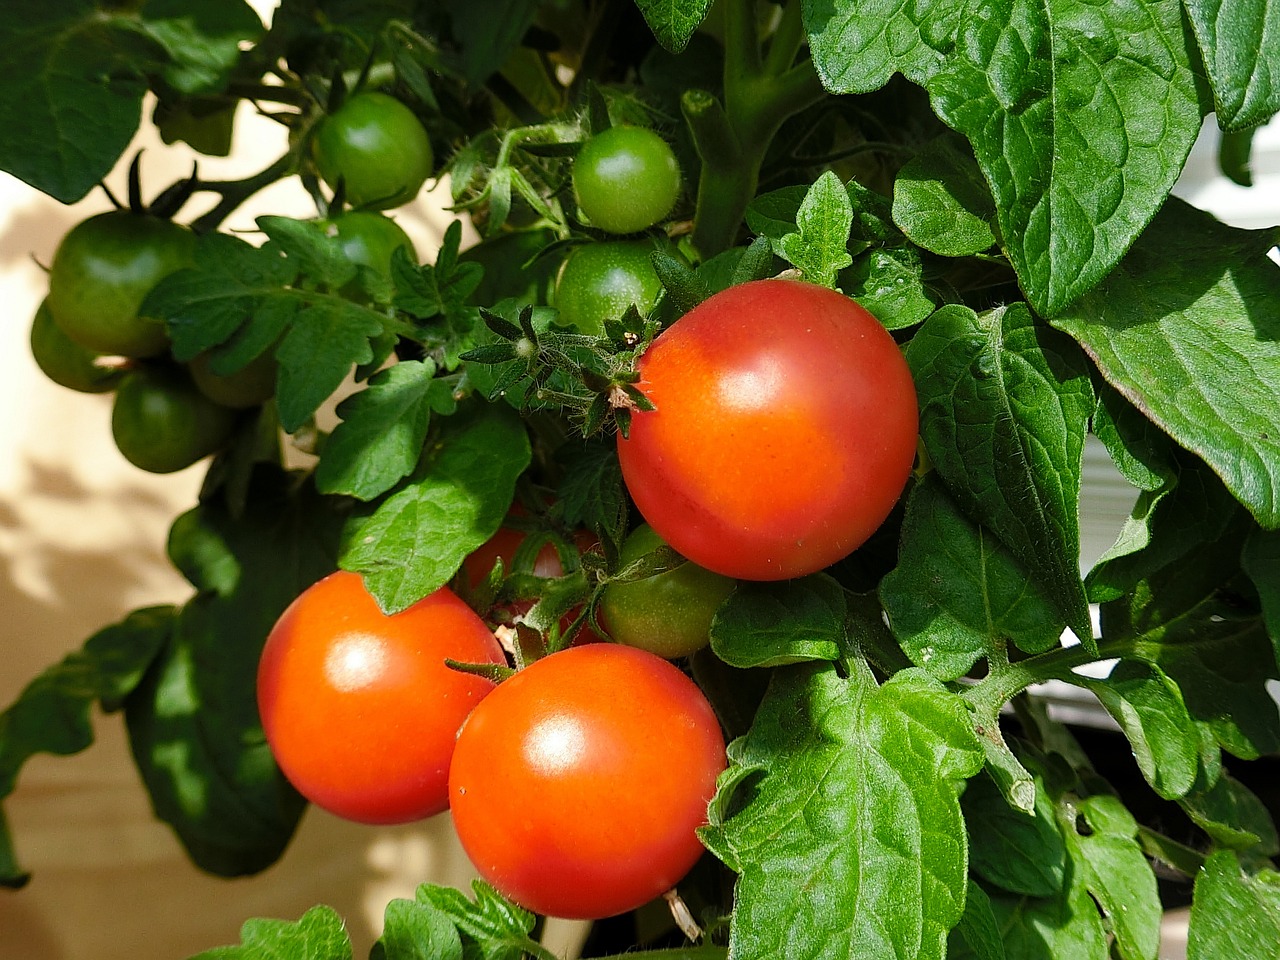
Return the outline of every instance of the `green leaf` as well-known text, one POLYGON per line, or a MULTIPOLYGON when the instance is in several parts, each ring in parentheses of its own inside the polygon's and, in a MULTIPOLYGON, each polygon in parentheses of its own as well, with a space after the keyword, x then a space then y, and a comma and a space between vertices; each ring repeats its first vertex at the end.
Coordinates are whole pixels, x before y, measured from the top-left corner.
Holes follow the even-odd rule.
POLYGON ((1042 652, 1058 645, 1063 623, 1028 570, 997 538, 964 515, 932 472, 913 488, 908 500, 897 566, 883 578, 878 591, 894 634, 913 661, 941 680, 953 680, 967 673, 978 658, 1000 649, 1009 638, 1028 654, 1042 652))
POLYGON ((1274 51, 1280 46, 1280 6, 1271 0, 1185 0, 1185 5, 1214 93, 1214 106, 1219 125, 1226 131, 1241 131, 1263 124, 1280 110, 1280 78, 1275 69, 1274 51))
POLYGON ((1201 732, 1188 710, 1180 689, 1157 665, 1123 659, 1104 680, 1072 676, 1072 681, 1092 691, 1128 738, 1141 772, 1153 789, 1164 799, 1175 799, 1186 795, 1196 783, 1203 761, 1216 776, 1216 754, 1203 759, 1201 732))
POLYGON ((566 444, 557 451, 557 461, 563 471, 558 491, 563 522, 570 528, 586 528, 619 546, 625 536, 628 504, 616 452, 616 443, 608 440, 596 440, 578 444, 566 444))
POLYGON ((513 499, 515 481, 530 463, 531 453, 528 437, 517 417, 505 406, 484 404, 446 419, 422 464, 407 483, 352 521, 340 561, 342 568, 362 573, 367 587, 387 613, 399 612, 446 583, 468 555, 496 532, 513 499))
POLYGON ((240 58, 240 44, 257 42, 265 30, 253 7, 241 0, 147 0, 142 9, 142 28, 162 46, 173 62, 163 71, 164 80, 176 90, 185 94, 213 92, 222 89, 229 74, 240 58))
POLYGON ((1202 789, 1183 798, 1181 804, 1188 816, 1220 846, 1263 857, 1271 857, 1280 852, 1280 845, 1275 824, 1265 804, 1250 790, 1237 780, 1224 773, 1210 788, 1202 789))
POLYGON ((951 49, 965 6, 944 0, 926 0, 908 5, 892 0, 804 0, 804 19, 809 32, 813 60, 825 88, 836 94, 865 93, 881 88, 896 71, 919 85, 939 69, 945 54, 951 49))
POLYGON ((998 0, 960 22, 954 54, 926 81, 934 109, 946 123, 969 139, 992 192, 1004 246, 1033 307, 1044 316, 1053 316, 1085 293, 1110 272, 1163 203, 1177 179, 1199 131, 1203 112, 1179 0, 1145 0, 1099 5, 1072 0, 998 0))
POLYGON ((1247 535, 1242 554, 1242 567, 1251 579, 1260 599, 1266 629, 1276 646, 1277 661, 1280 661, 1280 532, 1254 529, 1247 535))
POLYGON ((324 401, 336 391, 356 364, 368 363, 373 357, 371 340, 383 332, 382 321, 375 312, 337 297, 325 297, 310 303, 296 304, 288 329, 275 353, 280 365, 276 401, 282 428, 290 433, 300 428, 324 401))
POLYGON ((708 14, 713 0, 636 0, 636 6, 640 10, 658 42, 667 50, 675 54, 685 49, 694 32, 708 14))
POLYGON ((899 170, 894 184, 893 220, 912 242, 935 253, 950 257, 961 257, 983 252, 996 244, 994 203, 991 194, 971 153, 951 135, 934 140, 899 170))
POLYGON ((1080 556, 1078 506, 1084 437, 1095 403, 1086 363, 1077 346, 1037 322, 1023 304, 1015 304, 980 316, 964 306, 945 306, 929 318, 913 338, 906 354, 916 382, 921 410, 921 435, 933 464, 964 511, 998 536, 1040 581, 1057 612, 1086 646, 1094 643, 1078 565, 1080 556))
POLYGON ((545 953, 531 938, 537 920, 534 915, 502 898, 490 885, 478 879, 472 882, 474 901, 467 898, 466 894, 456 888, 425 884, 417 887, 416 900, 428 904, 451 920, 460 936, 463 956, 466 960, 523 960, 526 954, 542 958, 545 953))
POLYGON ((456 407, 452 384, 434 377, 434 364, 430 361, 401 361, 373 377, 366 388, 345 399, 336 410, 342 421, 326 440, 316 472, 317 489, 325 493, 343 493, 366 501, 384 493, 413 470, 421 457, 432 414, 449 415, 456 407))
POLYGON ((1104 794, 1082 798, 1059 799, 1058 815, 1078 883, 1085 887, 1107 919, 1115 941, 1115 951, 1122 960, 1146 960, 1156 955, 1159 945, 1162 910, 1154 873, 1137 839, 1138 825, 1118 797, 1104 794))
POLYGON ((203 588, 180 611, 166 646, 124 706, 132 752, 158 818, 169 823, 198 867, 218 875, 233 876, 262 870, 277 859, 290 839, 305 803, 278 771, 262 732, 253 683, 263 642, 284 608, 307 587, 333 570, 343 513, 278 467, 261 467, 255 475, 243 513, 234 515, 218 498, 206 499, 171 538, 180 555, 209 559, 192 580, 198 585, 235 583, 231 590, 217 593, 203 588), (234 578, 225 570, 228 555, 239 565, 234 578), (183 544, 193 538, 205 542, 199 550, 183 544))
POLYGON ((843 679, 831 664, 804 664, 778 669, 749 734, 729 745, 731 767, 723 777, 702 838, 718 857, 739 873, 729 939, 735 957, 838 958, 940 960, 945 954, 947 934, 963 914, 967 880, 966 842, 958 798, 961 782, 980 770, 983 756, 962 701, 915 668, 902 671, 879 688, 865 664, 855 660, 843 679), (797 894, 804 891, 823 891, 820 897, 797 894))
POLYGON ((1098 406, 1094 413, 1093 431, 1102 443, 1120 474, 1132 485, 1143 491, 1158 491, 1175 479, 1177 471, 1173 454, 1174 446, 1169 436, 1144 416, 1115 389, 1103 382, 1098 385, 1098 406))
MULTIPOLYGON (((136 687, 172 631, 175 610, 171 607, 151 607, 132 612, 121 622, 98 631, 79 649, 39 674, 0 715, 0 799, 12 793, 24 762, 38 753, 68 756, 88 748, 93 742, 91 712, 97 703, 109 710, 117 710, 125 697, 136 687)), ((0 821, 0 886, 19 886, 27 879, 15 860, 6 825, 0 821)))
POLYGON ((1094 902, 1085 888, 1077 883, 1069 886, 1063 894, 1053 898, 1017 898, 1001 895, 991 895, 992 909, 1004 940, 1005 955, 1012 960, 1040 960, 1044 958, 1069 958, 1073 960, 1107 960, 1110 956, 1106 931, 1094 902))
POLYGON ((968 886, 964 913, 950 935, 947 953, 948 960, 1006 960, 1002 934, 997 924, 990 899, 982 888, 970 879, 968 886))
POLYGON ((1108 381, 1175 441, 1204 459, 1265 528, 1280 528, 1280 364, 1280 269, 1266 256, 1275 239, 1271 231, 1247 231, 1228 226, 1172 197, 1152 226, 1106 282, 1053 322, 1080 342, 1108 381))
POLYGON ((896 330, 912 326, 925 320, 938 307, 938 297, 925 283, 923 261, 919 249, 912 245, 873 247, 854 258, 852 265, 841 272, 838 287, 876 316, 887 329, 896 330))
POLYGON ((1280 874, 1272 869, 1262 869, 1255 873, 1245 872, 1233 851, 1219 851, 1211 856, 1196 881, 1188 934, 1187 960, 1219 960, 1223 958, 1267 957, 1275 954, 1276 944, 1280 942, 1280 874))
POLYGON ((378 942, 382 949, 384 960, 463 960, 463 945, 456 926, 447 914, 423 899, 408 900, 396 898, 390 901, 385 909, 383 932, 378 942))
POLYGON ((853 221, 853 209, 848 194, 837 175, 828 170, 809 188, 797 212, 797 231, 783 236, 778 244, 778 252, 801 271, 810 282, 833 288, 837 272, 853 263, 848 248, 853 221))
POLYGON ((0 5, 0 35, 5 36, 5 55, 0 60, 0 127, 7 132, 0 144, 0 168, 64 203, 79 201, 112 170, 138 128, 147 73, 164 63, 164 52, 140 30, 132 18, 103 11, 94 0, 53 0, 35 5, 12 3, 0 5))
POLYGON ((842 587, 827 575, 816 574, 807 577, 776 583, 741 582, 717 613, 711 628, 711 648, 724 662, 739 668, 773 666, 810 660, 835 660, 840 656, 848 607, 842 587))
POLYGON ((490 0, 481 4, 454 4, 449 7, 453 35, 461 49, 459 65, 467 81, 477 86, 500 68, 517 48, 534 20, 539 5, 537 0, 490 0))
POLYGON ((1030 814, 1012 807, 992 780, 986 776, 978 776, 969 782, 961 801, 969 833, 971 868, 976 875, 1005 891, 1035 896, 1051 896, 1063 890, 1066 876, 1066 848, 1054 815, 1054 808, 1041 780, 1037 779, 1035 808, 1030 814))
POLYGON ((310 909, 296 922, 271 919, 251 919, 242 924, 240 945, 217 947, 193 956, 188 960, 353 960, 352 947, 341 918, 331 907, 317 906, 310 909))
POLYGON ((282 216, 259 216, 255 222, 268 239, 267 249, 278 248, 304 278, 322 283, 329 288, 335 290, 345 286, 355 279, 358 266, 347 258, 335 236, 330 236, 319 222, 294 219, 282 216))

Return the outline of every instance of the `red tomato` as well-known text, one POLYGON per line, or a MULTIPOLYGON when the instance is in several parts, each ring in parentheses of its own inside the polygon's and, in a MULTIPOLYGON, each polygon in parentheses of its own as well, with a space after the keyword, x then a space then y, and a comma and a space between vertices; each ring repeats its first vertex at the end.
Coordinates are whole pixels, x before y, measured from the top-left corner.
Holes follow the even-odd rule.
POLYGON ((611 643, 570 648, 537 661, 505 681, 477 707, 460 731, 450 774, 450 805, 459 839, 480 874, 508 898, 537 913, 569 918, 598 918, 633 910, 672 888, 696 862, 703 849, 695 831, 705 820, 717 777, 726 765, 724 741, 713 710, 697 686, 669 662, 644 651, 611 643))
POLYGON ((392 617, 383 614, 357 574, 338 571, 307 589, 287 609, 271 631, 263 651, 257 679, 258 704, 268 743, 284 774, 302 794, 317 805, 345 819, 378 824, 409 822, 439 813, 447 807, 447 775, 457 731, 470 711, 494 687, 490 681, 450 669, 443 661, 506 663, 500 645, 478 616, 445 587, 392 617))
POLYGON ((739 579, 776 580, 801 576, 824 568, 859 547, 882 523, 900 495, 913 465, 918 427, 916 394, 908 368, 893 338, 869 312, 840 293, 801 281, 773 279, 737 285, 709 298, 662 333, 639 361, 640 387, 658 409, 634 414, 629 439, 619 438, 618 449, 624 481, 643 518, 679 553, 707 569, 739 579))

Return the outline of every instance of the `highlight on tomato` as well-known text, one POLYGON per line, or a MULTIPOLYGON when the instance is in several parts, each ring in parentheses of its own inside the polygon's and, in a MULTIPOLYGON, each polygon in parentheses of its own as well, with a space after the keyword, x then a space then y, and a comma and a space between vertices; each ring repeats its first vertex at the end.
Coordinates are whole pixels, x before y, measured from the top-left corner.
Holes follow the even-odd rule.
POLYGON ((340 570, 306 589, 284 612, 267 637, 257 673, 257 701, 268 744, 284 775, 308 800, 342 818, 370 824, 404 823, 435 815, 448 807, 447 779, 457 731, 472 709, 493 687, 491 680, 450 668, 445 661, 505 664, 504 652, 482 620, 445 586, 397 614, 384 614, 358 574, 340 570))
POLYGON ((506 679, 471 713, 459 734, 449 779, 450 808, 460 842, 480 874, 507 898, 536 913, 576 919, 602 918, 632 910, 672 889, 696 862, 704 849, 695 831, 704 824, 717 777, 726 765, 724 740, 714 712, 697 685, 671 663, 645 651, 616 644, 594 644, 555 652, 506 679))
POLYGON ((641 515, 666 542, 691 561, 728 577, 753 580, 778 580, 812 574, 851 553, 881 525, 902 493, 916 455, 918 426, 917 399, 909 369, 894 339, 872 314, 840 293, 801 280, 767 279, 734 286, 707 299, 662 332, 639 361, 640 388, 657 409, 633 414, 629 435, 616 443, 624 482, 641 515))
POLYGON ((573 161, 572 184, 578 208, 591 225, 610 233, 627 234, 644 230, 664 219, 673 208, 681 190, 681 174, 673 150, 656 132, 644 127, 619 124, 599 132, 585 142, 573 161))

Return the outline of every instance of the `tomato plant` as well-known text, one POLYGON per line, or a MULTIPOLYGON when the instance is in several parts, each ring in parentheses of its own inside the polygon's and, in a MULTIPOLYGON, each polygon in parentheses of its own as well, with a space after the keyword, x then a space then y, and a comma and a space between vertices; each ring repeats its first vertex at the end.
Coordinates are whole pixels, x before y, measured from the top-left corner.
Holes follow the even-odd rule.
POLYGON ((433 171, 434 157, 429 138, 420 121, 404 103, 385 93, 372 91, 352 95, 339 108, 319 122, 312 145, 312 156, 321 177, 332 190, 342 181, 346 199, 352 205, 374 209, 387 209, 403 205, 415 197, 433 171))
POLYGON ((613 126, 596 134, 586 141, 574 159, 572 177, 574 194, 579 209, 593 226, 614 234, 636 233, 658 223, 670 213, 679 195, 682 183, 678 163, 670 146, 654 131, 637 126, 613 126))
POLYGON ((564 918, 599 918, 631 910, 671 889, 695 863, 703 849, 696 835, 725 760, 723 739, 713 710, 695 684, 669 663, 644 651, 607 643, 564 650, 534 663, 507 680, 473 711, 459 734, 449 781, 450 808, 461 842, 480 873, 500 891, 530 910, 564 918))
POLYGON ((29 337, 29 342, 33 358, 44 375, 57 384, 80 392, 99 393, 110 391, 119 383, 123 372, 120 368, 101 363, 99 355, 72 341, 55 323, 46 301, 42 301, 33 319, 29 337))
POLYGON ((269 400, 274 395, 279 365, 269 349, 233 373, 222 374, 213 369, 215 361, 208 352, 199 354, 190 361, 188 368, 194 383, 200 392, 219 405, 234 409, 245 409, 257 406, 269 400))
POLYGON ((705 301, 671 327, 640 360, 641 386, 657 410, 636 414, 629 436, 617 444, 623 476, 640 512, 666 542, 694 562, 730 577, 778 581, 819 571, 859 547, 883 522, 903 491, 917 448, 917 408, 911 375, 896 343, 875 317, 849 299, 824 288, 791 280, 763 280, 734 287, 705 301))
MULTIPOLYGON (((671 659, 690 655, 708 644, 712 620, 717 610, 733 590, 735 581, 677 557, 676 566, 632 580, 620 580, 608 583, 601 595, 600 615, 610 637, 616 641, 671 659)), ((654 552, 667 544, 646 524, 642 524, 624 540, 619 557, 620 568, 652 558, 654 552)))
POLYGON ((146 357, 162 353, 169 344, 162 321, 138 313, 146 294, 164 277, 192 263, 196 237, 182 226, 155 217, 119 210, 91 216, 72 229, 61 241, 50 265, 48 306, 58 327, 73 341, 98 354, 146 357))
POLYGON ((164 474, 184 469, 221 449, 229 439, 234 425, 234 412, 201 394, 187 375, 178 369, 157 364, 136 368, 126 374, 118 386, 112 409, 111 428, 117 448, 129 462, 146 471, 164 474))
MULTIPOLYGON (((192 586, 187 602, 133 611, 37 678, 0 716, 0 799, 16 788, 27 757, 86 747, 99 709, 122 709, 133 760, 154 810, 199 869, 239 877, 285 859, 304 804, 271 754, 254 694, 261 642, 288 602, 331 569, 359 575, 371 624, 449 607, 488 650, 447 680, 504 679, 490 696, 462 736, 458 824, 486 877, 469 899, 436 873, 388 909, 374 956, 552 956, 535 911, 636 914, 592 925, 580 956, 672 960, 842 960, 855 956, 1152 960, 1166 913, 1187 906, 1191 960, 1275 953, 1280 743, 1280 305, 1273 148, 1280 93, 1275 4, 868 3, 857 0, 546 0, 194 4, 0 4, 0 95, 0 168, 60 204, 104 189, 119 209, 72 228, 51 258, 47 323, 31 346, 49 374, 95 389, 115 382, 119 446, 149 469, 174 469, 209 454, 196 504, 172 526, 167 555, 192 586), (532 717, 520 702, 550 674, 560 703, 621 724, 619 739, 556 789, 527 796, 532 717), (710 703, 730 744, 714 764, 673 754, 707 717, 679 730, 648 684, 653 657, 631 643, 680 659, 656 672, 710 703), (231 397, 209 386, 205 371, 261 380, 231 397), (607 625, 621 642, 559 649, 607 625), (378 211, 400 204, 420 249, 378 211), (488 623, 512 663, 501 667, 474 617, 488 623), (1226 222, 1226 198, 1247 197, 1249 221, 1226 222), (1231 191, 1203 181, 1214 149, 1231 191), (184 175, 156 184, 159 149, 184 175), (668 906, 641 902, 680 880, 668 906), (439 603, 446 586, 476 613, 439 603), (149 163, 126 154, 140 132, 149 163)), ((321 718, 296 742, 335 790, 373 796, 440 760, 473 697, 437 702, 424 684, 371 705, 372 723, 321 718), (441 737, 404 736, 412 717, 441 737), (390 739, 361 753, 357 732, 390 739)), ((336 913, 319 907, 296 922, 246 924, 238 953, 315 960, 357 951, 336 913)), ((0 885, 22 884, 21 843, 0 810, 0 885)), ((263 912, 294 909, 285 880, 262 903, 263 912)), ((324 678, 300 686, 312 707, 331 700, 324 678)))
POLYGON ((653 245, 643 241, 616 241, 586 244, 578 248, 567 258, 557 278, 555 299, 560 321, 585 333, 602 336, 606 319, 620 319, 632 305, 643 314, 652 310, 661 291, 661 285, 652 262, 653 245))
POLYGON ((393 615, 383 614, 357 574, 339 571, 307 589, 283 614, 267 638, 257 676, 257 700, 268 742, 283 772, 300 792, 317 805, 341 817, 367 823, 403 823, 431 816, 448 808, 446 785, 455 736, 469 712, 492 689, 492 681, 451 669, 445 661, 504 663, 503 652, 485 624, 446 587, 393 615))

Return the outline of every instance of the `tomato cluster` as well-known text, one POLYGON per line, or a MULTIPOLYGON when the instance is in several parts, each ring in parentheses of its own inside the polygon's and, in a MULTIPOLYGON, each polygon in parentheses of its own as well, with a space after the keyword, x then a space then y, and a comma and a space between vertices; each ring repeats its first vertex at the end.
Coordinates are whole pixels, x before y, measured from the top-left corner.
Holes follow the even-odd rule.
POLYGON ((487 678, 452 668, 445 661, 505 665, 503 651, 482 619, 445 586, 398 614, 383 614, 357 574, 338 572, 320 581, 294 600, 268 635, 258 668, 257 695, 264 732, 282 771, 305 797, 338 816, 374 824, 409 822, 450 809, 459 838, 479 872, 506 896, 532 910, 561 917, 596 918, 632 910, 675 886, 703 850, 697 835, 727 756, 717 716, 697 686, 679 668, 651 653, 619 644, 599 643, 562 650, 535 661, 496 686, 487 678))

